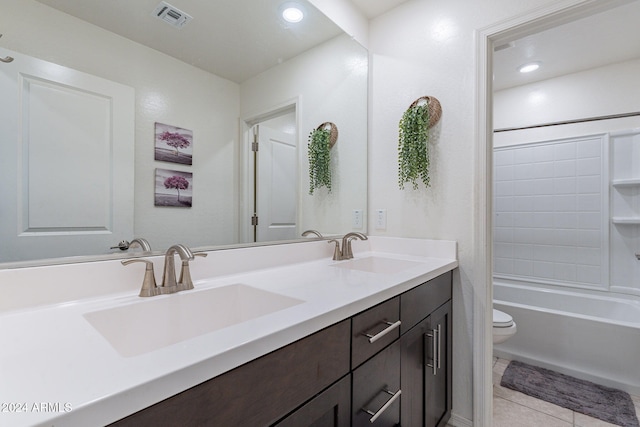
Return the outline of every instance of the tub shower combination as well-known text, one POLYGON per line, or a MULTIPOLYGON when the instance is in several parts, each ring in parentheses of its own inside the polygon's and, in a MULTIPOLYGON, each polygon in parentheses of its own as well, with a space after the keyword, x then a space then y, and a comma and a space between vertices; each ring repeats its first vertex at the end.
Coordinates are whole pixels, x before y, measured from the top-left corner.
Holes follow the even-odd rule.
POLYGON ((494 299, 494 308, 511 315, 518 326, 517 333, 505 342, 494 346, 494 355, 533 364, 640 395, 640 261, 637 257, 640 245, 640 128, 627 131, 495 148, 494 299))
POLYGON ((495 356, 523 361, 601 384, 621 389, 636 395, 640 394, 640 299, 633 300, 628 296, 621 298, 582 292, 570 289, 536 287, 494 280, 494 307, 511 315, 518 323, 518 332, 506 342, 495 346, 494 351, 495 356))

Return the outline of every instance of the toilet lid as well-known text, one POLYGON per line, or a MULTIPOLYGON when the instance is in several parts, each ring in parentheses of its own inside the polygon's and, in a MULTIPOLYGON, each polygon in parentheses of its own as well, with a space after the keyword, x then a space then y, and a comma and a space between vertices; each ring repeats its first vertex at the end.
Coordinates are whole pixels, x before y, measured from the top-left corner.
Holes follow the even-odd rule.
POLYGON ((513 325, 513 318, 509 315, 508 314, 498 310, 494 309, 493 310, 493 326, 496 327, 509 327, 513 325))

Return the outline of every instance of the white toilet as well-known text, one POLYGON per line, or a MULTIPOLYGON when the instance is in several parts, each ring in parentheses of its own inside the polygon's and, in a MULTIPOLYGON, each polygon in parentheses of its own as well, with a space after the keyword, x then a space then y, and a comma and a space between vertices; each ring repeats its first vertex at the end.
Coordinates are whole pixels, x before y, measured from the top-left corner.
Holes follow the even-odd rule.
POLYGON ((493 308, 493 344, 499 344, 504 342, 513 336, 517 332, 516 324, 513 320, 513 318, 508 314, 493 308))

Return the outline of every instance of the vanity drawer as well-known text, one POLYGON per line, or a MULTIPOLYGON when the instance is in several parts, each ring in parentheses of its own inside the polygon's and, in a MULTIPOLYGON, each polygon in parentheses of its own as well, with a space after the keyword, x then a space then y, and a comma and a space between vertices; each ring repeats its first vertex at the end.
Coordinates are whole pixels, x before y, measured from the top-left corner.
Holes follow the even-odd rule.
POLYGON ((353 372, 352 417, 352 427, 358 427, 371 426, 394 427, 399 425, 400 415, 400 406, 401 398, 400 381, 401 359, 400 341, 398 340, 364 363, 353 372))
POLYGON ((352 318, 352 352, 351 365, 353 369, 394 341, 400 336, 400 300, 398 296, 367 310, 357 315, 352 318))
POLYGON ((451 299, 452 287, 452 272, 447 272, 404 293, 400 295, 401 317, 402 322, 401 331, 403 334, 421 321, 436 309, 451 299))

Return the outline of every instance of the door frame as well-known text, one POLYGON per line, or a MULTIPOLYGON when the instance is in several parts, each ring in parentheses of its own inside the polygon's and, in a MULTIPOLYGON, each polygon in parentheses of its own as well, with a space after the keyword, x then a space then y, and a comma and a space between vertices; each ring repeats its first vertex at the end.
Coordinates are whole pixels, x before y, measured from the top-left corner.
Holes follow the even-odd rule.
MULTIPOLYGON (((250 113, 241 118, 240 123, 240 135, 239 139, 240 143, 239 154, 239 187, 240 191, 239 204, 240 202, 239 211, 240 216, 238 230, 239 234, 238 238, 240 243, 253 243, 253 228, 250 223, 250 219, 253 214, 253 189, 254 171, 251 159, 251 144, 253 141, 253 126, 278 116, 292 109, 295 113, 296 133, 295 137, 297 146, 300 147, 300 126, 301 108, 300 95, 265 109, 250 113)), ((299 167, 296 179, 299 183, 300 177, 300 169, 299 167)), ((300 211, 298 208, 297 217, 297 222, 300 223, 300 211)), ((301 150, 298 150, 298 162, 300 162, 301 150)), ((297 198, 299 206, 299 193, 297 198)))
POLYGON ((493 247, 492 249, 493 213, 492 203, 493 167, 492 157, 493 147, 493 89, 492 85, 493 65, 493 47, 538 32, 624 4, 639 0, 562 0, 535 9, 476 31, 476 94, 475 117, 475 161, 474 216, 475 220, 474 235, 474 271, 475 295, 473 306, 473 337, 473 426, 491 426, 493 406, 492 373, 492 320, 493 296, 492 275, 493 247))

